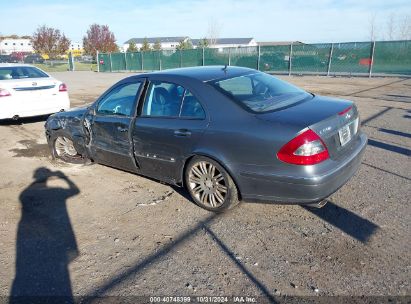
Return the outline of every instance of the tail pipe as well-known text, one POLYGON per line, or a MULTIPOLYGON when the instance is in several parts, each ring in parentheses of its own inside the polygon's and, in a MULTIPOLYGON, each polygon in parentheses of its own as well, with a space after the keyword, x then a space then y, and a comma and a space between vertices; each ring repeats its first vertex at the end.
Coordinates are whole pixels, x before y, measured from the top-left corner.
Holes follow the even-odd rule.
POLYGON ((326 200, 323 200, 319 202, 311 204, 306 204, 305 206, 314 208, 318 208, 319 209, 325 206, 328 202, 328 200, 324 199, 326 200))

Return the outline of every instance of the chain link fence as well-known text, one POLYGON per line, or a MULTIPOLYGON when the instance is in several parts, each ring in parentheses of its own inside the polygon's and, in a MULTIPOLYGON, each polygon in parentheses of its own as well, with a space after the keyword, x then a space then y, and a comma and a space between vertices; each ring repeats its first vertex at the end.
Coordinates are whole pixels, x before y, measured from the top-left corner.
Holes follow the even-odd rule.
POLYGON ((350 43, 299 44, 232 48, 201 48, 185 50, 167 50, 126 53, 99 53, 97 56, 98 72, 136 71, 154 71, 173 68, 197 66, 218 65, 227 65, 247 67, 274 74, 305 75, 303 74, 322 75, 411 75, 411 41, 401 41, 354 42, 350 43))

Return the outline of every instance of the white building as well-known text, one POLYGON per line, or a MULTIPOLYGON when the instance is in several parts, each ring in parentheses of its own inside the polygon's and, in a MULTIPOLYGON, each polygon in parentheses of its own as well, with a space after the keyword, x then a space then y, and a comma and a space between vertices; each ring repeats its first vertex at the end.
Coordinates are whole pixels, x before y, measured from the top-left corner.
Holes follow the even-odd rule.
POLYGON ((135 43, 137 49, 140 50, 140 49, 146 39, 149 44, 152 49, 154 45, 157 41, 161 44, 161 48, 164 50, 174 50, 178 46, 181 41, 187 42, 189 39, 189 37, 153 37, 151 38, 134 38, 130 39, 123 44, 122 50, 125 52, 127 51, 129 47, 131 42, 135 43))
POLYGON ((82 51, 83 47, 83 44, 78 42, 71 42, 69 49, 69 51, 82 51))
POLYGON ((16 39, 6 38, 1 41, 0 42, 0 54, 6 54, 6 55, 10 54, 14 52, 25 52, 29 53, 33 52, 33 49, 32 44, 30 39, 16 39))
MULTIPOLYGON (((223 49, 224 48, 247 47, 256 46, 258 45, 255 39, 253 38, 219 38, 215 40, 215 43, 211 44, 210 45, 210 40, 208 47, 211 48, 223 49)), ((198 47, 199 43, 203 41, 203 39, 192 39, 191 41, 194 47, 198 47)))

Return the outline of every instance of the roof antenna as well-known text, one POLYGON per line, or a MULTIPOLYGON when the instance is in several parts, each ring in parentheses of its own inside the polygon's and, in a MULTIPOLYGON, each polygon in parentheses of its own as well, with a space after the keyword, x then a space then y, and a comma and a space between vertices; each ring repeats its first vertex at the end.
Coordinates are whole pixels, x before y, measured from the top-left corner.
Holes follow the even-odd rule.
POLYGON ((226 63, 224 67, 222 70, 226 73, 227 71, 227 67, 228 67, 226 63))

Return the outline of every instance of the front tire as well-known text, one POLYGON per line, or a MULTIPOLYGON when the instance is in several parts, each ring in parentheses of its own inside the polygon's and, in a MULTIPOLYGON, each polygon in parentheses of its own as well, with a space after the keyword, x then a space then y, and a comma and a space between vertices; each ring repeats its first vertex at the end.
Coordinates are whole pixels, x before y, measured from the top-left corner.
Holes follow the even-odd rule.
POLYGON ((207 210, 215 212, 222 212, 233 207, 239 203, 239 200, 237 188, 232 178, 222 166, 212 159, 205 157, 195 156, 187 165, 185 172, 185 185, 191 197, 197 205, 207 210))
POLYGON ((54 159, 60 159, 68 163, 80 164, 85 162, 85 158, 80 154, 78 152, 76 149, 71 136, 68 134, 59 130, 55 132, 54 131, 50 139, 52 155, 54 159))

